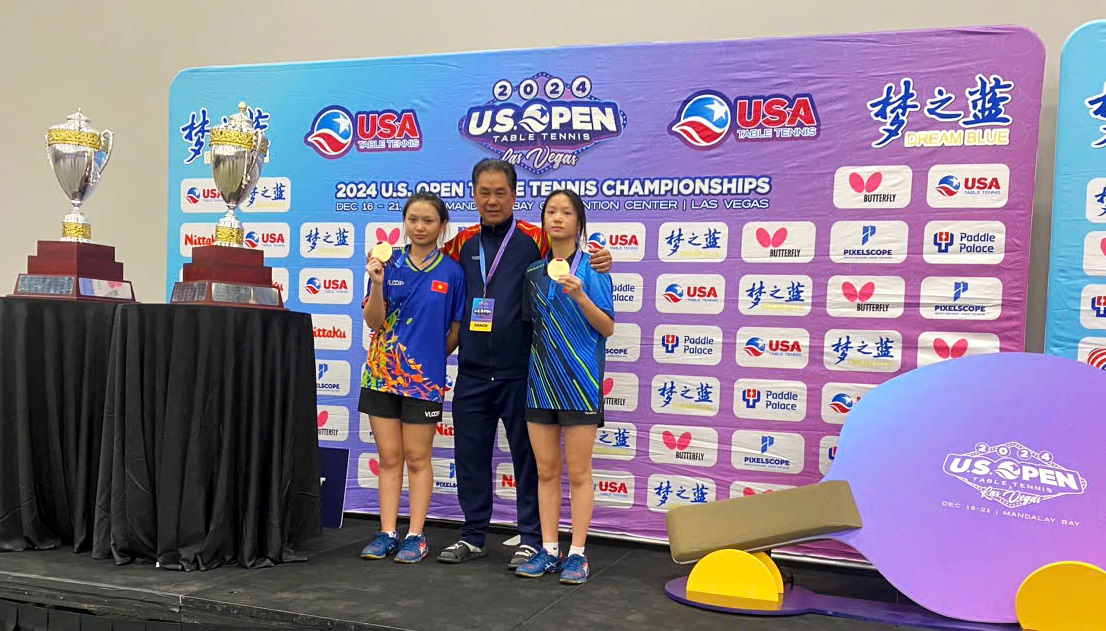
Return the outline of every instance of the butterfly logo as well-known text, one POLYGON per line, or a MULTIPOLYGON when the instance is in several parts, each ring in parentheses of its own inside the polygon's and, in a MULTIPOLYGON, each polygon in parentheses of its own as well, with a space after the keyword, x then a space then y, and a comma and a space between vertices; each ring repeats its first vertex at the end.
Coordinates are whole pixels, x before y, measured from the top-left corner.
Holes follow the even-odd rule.
POLYGON ((665 446, 671 450, 678 451, 683 451, 690 445, 692 438, 691 433, 686 431, 684 432, 678 437, 666 429, 663 433, 662 438, 665 446))
POLYGON ((401 234, 399 228, 393 228, 390 232, 382 228, 377 228, 376 235, 378 242, 385 242, 391 245, 396 245, 398 242, 401 234))
POLYGON ((857 193, 871 193, 878 189, 882 182, 882 174, 878 172, 873 173, 866 179, 858 173, 854 172, 849 175, 849 183, 851 188, 857 193))
POLYGON ((856 302, 863 303, 867 302, 873 295, 876 288, 874 282, 867 282, 858 289, 852 282, 845 282, 842 286, 842 294, 851 304, 856 302))
POLYGON ((938 338, 933 341, 933 348, 937 355, 942 359, 956 359, 964 356, 968 349, 969 344, 968 340, 962 338, 954 342, 951 347, 943 338, 938 338))
POLYGON ((329 412, 326 410, 322 410, 324 411, 319 412, 317 419, 317 424, 320 429, 325 426, 327 422, 329 417, 329 412))
POLYGON ((603 395, 605 396, 609 395, 612 390, 614 386, 614 379, 609 377, 604 380, 603 385, 603 395))
POLYGON ((771 234, 765 228, 758 228, 756 232, 756 238, 758 243, 765 248, 777 248, 785 242, 788 235, 787 228, 780 228, 771 234))

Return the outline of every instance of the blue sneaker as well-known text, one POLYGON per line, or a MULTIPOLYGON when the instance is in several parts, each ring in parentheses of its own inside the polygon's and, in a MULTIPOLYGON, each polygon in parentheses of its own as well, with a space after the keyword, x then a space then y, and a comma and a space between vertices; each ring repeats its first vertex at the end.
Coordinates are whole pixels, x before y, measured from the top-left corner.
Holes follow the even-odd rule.
POLYGON ((560 555, 554 556, 542 547, 531 559, 516 570, 516 574, 520 576, 532 578, 540 577, 545 574, 555 572, 560 566, 561 561, 560 555))
POLYGON ((398 563, 416 563, 421 561, 428 555, 428 545, 424 535, 408 535, 400 545, 394 559, 398 563))
POLYGON ((565 584, 582 584, 587 581, 589 573, 589 568, 587 559, 584 555, 578 554, 574 554, 567 557, 560 575, 560 583, 565 584))
POLYGON ((399 545, 398 537, 387 535, 389 534, 380 531, 374 538, 361 552, 361 558, 373 560, 382 559, 395 552, 399 545))

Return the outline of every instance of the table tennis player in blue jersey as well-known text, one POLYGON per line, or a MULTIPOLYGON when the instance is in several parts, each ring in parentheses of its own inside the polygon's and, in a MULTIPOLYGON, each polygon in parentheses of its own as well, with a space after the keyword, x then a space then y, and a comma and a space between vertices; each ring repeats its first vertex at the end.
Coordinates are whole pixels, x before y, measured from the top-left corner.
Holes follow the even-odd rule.
POLYGON ((423 531, 433 485, 431 455, 436 426, 442 417, 447 356, 457 347, 460 323, 463 319, 466 293, 464 273, 460 265, 439 250, 438 245, 448 224, 448 211, 441 199, 431 193, 418 193, 409 198, 403 210, 404 232, 411 244, 399 249, 380 243, 371 251, 366 267, 370 280, 364 307, 365 322, 374 332, 363 373, 359 410, 369 416, 379 457, 379 485, 381 530, 361 553, 364 559, 382 559, 394 553, 396 562, 415 563, 425 558, 429 549, 423 531), (409 479, 410 527, 402 540, 397 536, 396 525, 405 461, 409 479))
POLYGON ((526 273, 528 298, 522 317, 532 322, 533 334, 529 366, 526 421, 537 464, 539 508, 543 543, 540 551, 515 571, 519 576, 536 577, 560 570, 560 583, 583 584, 589 575, 584 548, 593 508, 592 451, 598 427, 603 424, 603 384, 606 340, 614 331, 613 287, 611 277, 592 268, 590 255, 579 248, 585 233, 585 205, 579 196, 570 190, 555 191, 546 199, 541 222, 552 249, 547 257, 530 265, 526 273), (562 472, 564 462, 568 467, 573 543, 562 564, 558 540, 562 493, 562 472), (564 445, 564 459, 561 454, 562 432, 564 445))

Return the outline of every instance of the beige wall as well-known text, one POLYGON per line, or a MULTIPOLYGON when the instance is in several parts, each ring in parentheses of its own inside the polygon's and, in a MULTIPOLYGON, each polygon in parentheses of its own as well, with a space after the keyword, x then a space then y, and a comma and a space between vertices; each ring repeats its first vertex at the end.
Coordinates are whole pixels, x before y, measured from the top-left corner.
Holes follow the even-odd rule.
POLYGON ((298 2, 292 0, 163 2, 4 1, 0 14, 0 46, 4 67, 0 107, 0 294, 7 293, 38 239, 55 239, 67 205, 43 155, 43 133, 80 105, 97 127, 111 127, 119 142, 102 187, 87 205, 97 240, 114 244, 141 299, 155 303, 164 299, 167 162, 168 87, 175 74, 185 67, 586 44, 747 38, 1014 23, 1032 28, 1044 40, 1048 52, 1040 139, 1027 347, 1039 351, 1043 338, 1059 53, 1064 40, 1076 26, 1096 18, 1095 3, 1078 0, 1036 2, 1001 0, 799 0, 777 3, 717 0, 542 0, 482 0, 298 2))

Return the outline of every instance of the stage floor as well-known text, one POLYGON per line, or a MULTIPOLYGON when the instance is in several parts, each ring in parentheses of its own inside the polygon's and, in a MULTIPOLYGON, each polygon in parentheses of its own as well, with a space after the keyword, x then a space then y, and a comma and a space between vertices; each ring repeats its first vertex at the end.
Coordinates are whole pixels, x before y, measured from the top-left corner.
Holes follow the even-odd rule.
MULTIPOLYGON (((357 554, 378 527, 376 520, 347 518, 341 530, 329 530, 306 549, 309 561, 254 571, 233 567, 190 573, 161 570, 151 565, 118 566, 64 550, 0 553, 0 599, 133 619, 291 629, 581 629, 702 629, 735 628, 759 630, 809 629, 874 630, 891 626, 812 616, 781 618, 742 618, 690 608, 671 601, 663 594, 666 581, 688 573, 691 567, 673 565, 665 549, 620 542, 588 542, 591 581, 577 588, 559 585, 554 574, 540 579, 519 579, 505 568, 512 550, 501 545, 506 535, 491 534, 488 557, 453 567, 432 560, 439 550, 457 539, 455 526, 437 526, 427 529, 432 555, 420 565, 406 566, 388 561, 363 561, 357 554)), ((785 565, 800 584, 814 591, 892 601, 903 598, 877 574, 859 571, 822 569, 806 565, 785 565)))

